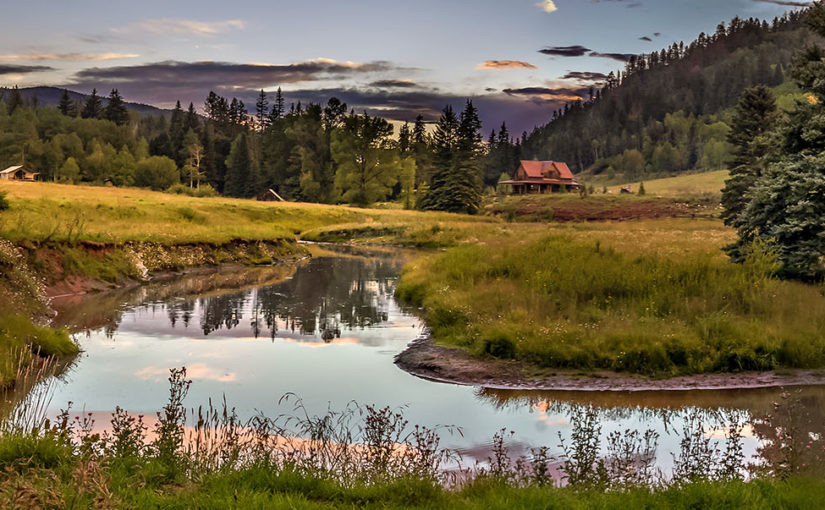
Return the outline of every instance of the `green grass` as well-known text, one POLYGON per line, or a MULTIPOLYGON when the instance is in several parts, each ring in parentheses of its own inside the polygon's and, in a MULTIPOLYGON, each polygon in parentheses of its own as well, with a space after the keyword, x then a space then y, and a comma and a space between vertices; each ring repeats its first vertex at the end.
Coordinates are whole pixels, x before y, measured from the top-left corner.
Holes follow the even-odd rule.
POLYGON ((252 200, 221 198, 204 198, 127 188, 80 186, 45 183, 2 182, 0 192, 7 192, 10 208, 0 213, 0 236, 15 242, 72 241, 91 241, 107 243, 121 243, 129 241, 146 241, 165 244, 200 243, 222 244, 234 240, 263 240, 294 239, 296 235, 310 230, 349 224, 375 228, 430 225, 440 222, 491 222, 489 218, 386 209, 364 209, 316 204, 259 202, 252 200))
MULTIPOLYGON (((714 250, 677 251, 673 256, 656 256, 650 246, 633 246, 638 235, 616 249, 591 231, 587 242, 572 236, 551 235, 515 243, 496 240, 473 246, 463 246, 411 263, 404 271, 397 293, 403 300, 425 308, 425 319, 437 341, 463 348, 479 356, 514 358, 550 368, 605 369, 663 377, 687 374, 785 368, 816 368, 825 366, 825 301, 820 287, 778 281, 770 277, 770 257, 758 251, 747 265, 733 265, 714 250)), ((690 245, 689 237, 680 242, 690 245)))
POLYGON ((633 488, 620 490, 544 487, 517 487, 487 478, 475 479, 459 490, 449 490, 433 482, 414 478, 343 485, 311 472, 256 466, 196 474, 192 477, 170 477, 169 466, 160 460, 145 458, 101 459, 77 454, 60 440, 11 435, 0 438, 0 503, 5 508, 59 507, 64 508, 156 508, 179 509, 202 508, 251 508, 318 509, 322 508, 499 509, 543 508, 552 509, 587 509, 596 508, 626 510, 630 508, 707 509, 792 509, 817 508, 825 498, 825 482, 821 478, 793 477, 784 481, 773 480, 697 482, 663 488, 633 488))
MULTIPOLYGON (((686 197, 705 194, 720 195, 725 182, 729 176, 729 172, 725 170, 714 171, 688 174, 665 178, 628 182, 614 186, 608 186, 608 190, 614 194, 619 194, 622 186, 630 185, 634 192, 638 191, 640 182, 643 182, 647 195, 669 197, 686 197)), ((597 189, 597 193, 601 193, 601 189, 597 189)))

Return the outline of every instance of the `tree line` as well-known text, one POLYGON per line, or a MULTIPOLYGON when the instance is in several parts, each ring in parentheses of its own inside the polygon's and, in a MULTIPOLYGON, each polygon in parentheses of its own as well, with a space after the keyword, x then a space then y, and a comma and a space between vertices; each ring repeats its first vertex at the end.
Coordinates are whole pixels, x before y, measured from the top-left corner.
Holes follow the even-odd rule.
POLYGON ((485 186, 495 186, 503 172, 512 172, 520 156, 520 140, 512 140, 505 124, 490 134, 489 143, 483 141, 478 111, 469 99, 460 113, 446 106, 437 122, 429 127, 420 114, 414 122, 402 124, 396 137, 394 125, 382 118, 356 112, 335 97, 325 103, 289 104, 279 88, 272 97, 262 90, 251 113, 239 98, 226 98, 210 91, 200 113, 192 102, 185 110, 179 101, 168 116, 142 116, 128 110, 116 88, 104 99, 94 90, 83 102, 74 102, 65 90, 57 107, 39 107, 36 100, 25 101, 15 87, 0 102, 0 161, 9 164, 25 163, 41 173, 43 180, 77 183, 109 183, 116 186, 140 186, 160 190, 172 187, 185 192, 251 198, 271 188, 287 200, 364 205, 388 199, 401 200, 406 207, 474 213, 485 186))

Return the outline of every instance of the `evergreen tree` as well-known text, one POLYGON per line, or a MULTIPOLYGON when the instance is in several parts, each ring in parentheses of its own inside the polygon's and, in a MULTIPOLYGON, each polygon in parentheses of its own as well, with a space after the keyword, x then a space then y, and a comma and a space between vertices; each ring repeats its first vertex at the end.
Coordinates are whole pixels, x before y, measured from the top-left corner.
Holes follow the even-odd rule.
POLYGON ((736 218, 742 211, 747 202, 747 193, 762 173, 762 160, 769 147, 766 134, 775 127, 777 119, 777 110, 774 96, 766 86, 759 86, 745 90, 737 106, 727 140, 734 148, 733 156, 729 162, 730 177, 726 182, 722 194, 722 203, 724 210, 722 217, 727 225, 736 225, 736 218))
POLYGON ((263 89, 261 89, 256 104, 256 113, 257 127, 260 132, 264 131, 269 123, 269 103, 268 98, 263 89))
POLYGON ((85 102, 81 113, 81 117, 84 118, 98 119, 102 117, 103 113, 103 106, 101 98, 97 94, 96 88, 92 92, 85 102))
POLYGON ((225 195, 235 197, 251 197, 255 191, 254 175, 247 134, 243 132, 232 141, 230 153, 226 160, 226 172, 223 190, 225 195))
POLYGON ((272 125, 277 121, 282 118, 285 112, 285 101, 280 87, 276 90, 275 100, 270 111, 269 117, 270 119, 269 124, 272 125))
POLYGON ((124 102, 117 89, 112 89, 112 90, 108 98, 108 103, 104 110, 104 118, 118 125, 125 125, 129 120, 129 112, 124 102))
POLYGON ((18 108, 24 106, 24 101, 18 87, 15 85, 11 90, 11 94, 8 103, 8 113, 11 114, 18 108))
POLYGON ((67 89, 63 89, 58 107, 59 111, 66 116, 74 117, 77 115, 75 102, 71 100, 69 93, 67 89))
POLYGON ((456 116, 451 106, 447 105, 442 112, 433 137, 433 160, 434 170, 429 187, 420 204, 422 209, 469 213, 476 213, 480 200, 480 184, 478 163, 475 159, 475 146, 480 140, 480 124, 477 120, 477 114, 469 101, 460 121, 456 116))
MULTIPOLYGON (((822 64, 825 50, 813 44, 797 57, 792 73, 800 88, 809 92, 808 100, 798 102, 795 110, 790 113, 781 130, 782 143, 774 160, 751 188, 745 208, 737 218, 739 241, 728 249, 734 260, 746 260, 755 247, 761 250, 765 243, 773 249, 781 268, 781 273, 787 276, 809 279, 822 279, 825 275, 825 180, 825 69, 822 64)), ((817 2, 807 13, 807 24, 818 36, 825 36, 825 5, 817 2)))

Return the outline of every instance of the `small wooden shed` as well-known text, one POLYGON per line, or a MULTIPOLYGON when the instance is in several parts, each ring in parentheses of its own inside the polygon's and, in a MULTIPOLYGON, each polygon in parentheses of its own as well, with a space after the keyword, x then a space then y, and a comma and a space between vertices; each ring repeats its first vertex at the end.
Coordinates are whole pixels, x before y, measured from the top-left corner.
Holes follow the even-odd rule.
POLYGON ((285 200, 277 194, 273 189, 269 189, 264 192, 258 195, 257 198, 258 201, 279 201, 283 202, 285 200))
POLYGON ((38 180, 39 173, 28 170, 22 165, 8 167, 7 169, 0 171, 0 180, 13 180, 33 182, 38 180))

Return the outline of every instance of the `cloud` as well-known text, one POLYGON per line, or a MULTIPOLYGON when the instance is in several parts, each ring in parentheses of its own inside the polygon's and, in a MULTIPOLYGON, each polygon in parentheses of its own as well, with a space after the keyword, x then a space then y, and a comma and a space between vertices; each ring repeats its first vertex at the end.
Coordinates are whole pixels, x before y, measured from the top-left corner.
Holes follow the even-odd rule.
POLYGON ((285 84, 347 78, 351 76, 385 72, 404 69, 383 61, 362 63, 340 62, 329 59, 317 59, 308 61, 283 65, 238 63, 206 61, 194 62, 166 61, 129 66, 95 67, 82 70, 72 76, 69 86, 87 89, 117 87, 124 96, 138 97, 143 101, 158 104, 167 104, 177 99, 203 98, 210 90, 229 95, 238 95, 250 90, 268 89, 285 84))
POLYGON ((527 87, 514 89, 509 88, 502 91, 506 94, 513 96, 522 96, 529 97, 531 100, 544 102, 575 101, 583 99, 587 93, 587 90, 579 88, 559 88, 537 87, 527 87))
POLYGON ((575 45, 573 46, 563 46, 549 47, 539 50, 539 53, 552 56, 571 57, 581 57, 592 51, 590 49, 580 45, 575 45))
POLYGON ((533 69, 537 69, 536 66, 524 61, 508 60, 488 60, 483 63, 478 65, 475 69, 491 69, 495 70, 506 69, 516 69, 520 68, 533 69))
POLYGON ((811 7, 814 2, 793 1, 785 0, 754 0, 755 2, 764 3, 768 3, 782 6, 799 7, 811 7))
POLYGON ((418 86, 417 83, 412 80, 385 79, 376 81, 370 83, 369 86, 381 88, 413 88, 418 86))
POLYGON ((643 36, 638 39, 640 40, 648 42, 652 42, 652 39, 650 37, 646 36, 643 36))
POLYGON ((125 27, 112 29, 112 31, 124 33, 135 32, 146 32, 158 34, 177 34, 192 35, 202 37, 210 37, 215 35, 233 30, 240 30, 245 27, 245 23, 240 20, 204 21, 164 18, 156 18, 154 19, 147 19, 125 27))
POLYGON ((543 0, 535 4, 539 7, 546 12, 549 13, 556 12, 554 11, 558 10, 554 0, 543 0))
POLYGON ((636 56, 635 54, 615 53, 609 53, 595 52, 596 51, 589 53, 589 56, 594 57, 606 58, 616 60, 622 62, 628 62, 632 57, 636 56))
MULTIPOLYGON (((234 372, 228 372, 214 368, 202 362, 196 362, 187 366, 187 377, 194 379, 198 379, 211 380, 219 382, 233 382, 237 380, 237 374, 234 372)), ((137 371, 134 375, 143 380, 158 380, 163 379, 169 376, 169 368, 148 366, 137 371)))
POLYGON ((570 80, 570 79, 587 82, 595 82, 602 81, 607 79, 607 75, 599 72, 584 72, 572 71, 574 72, 569 72, 560 79, 565 80, 570 80))
POLYGON ((0 64, 0 75, 17 74, 25 74, 38 72, 42 72, 54 70, 54 68, 47 66, 28 66, 24 65, 4 64, 0 64))
POLYGON ((630 0, 591 0, 591 3, 605 3, 609 2, 614 3, 624 3, 627 8, 633 8, 643 6, 642 2, 630 0))
POLYGON ((6 54, 0 55, 0 60, 9 61, 17 61, 21 60, 28 61, 41 61, 45 60, 66 61, 104 61, 122 59, 136 58, 140 56, 139 54, 105 53, 65 53, 61 54, 47 53, 26 53, 22 54, 6 54))

